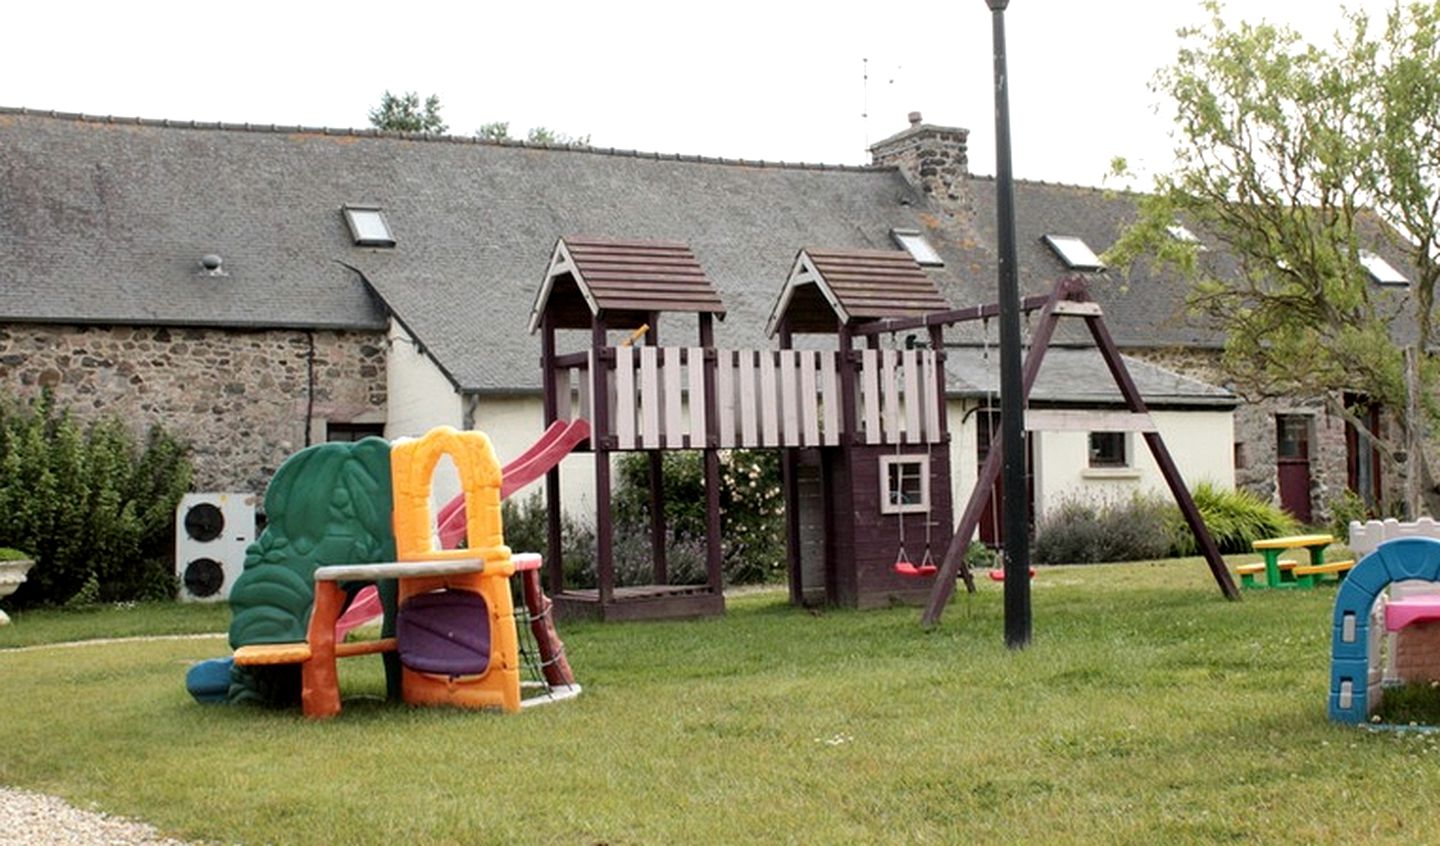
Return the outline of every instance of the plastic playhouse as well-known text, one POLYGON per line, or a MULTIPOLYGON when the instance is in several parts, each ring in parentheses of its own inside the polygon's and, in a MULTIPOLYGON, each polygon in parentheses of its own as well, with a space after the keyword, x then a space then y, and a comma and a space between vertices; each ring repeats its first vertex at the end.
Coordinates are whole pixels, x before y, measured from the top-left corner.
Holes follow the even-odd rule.
POLYGON ((1328 712, 1332 721, 1358 724, 1370 721, 1379 712, 1387 688, 1418 683, 1440 683, 1440 525, 1427 517, 1409 524, 1392 520, 1351 524, 1350 547, 1363 556, 1339 588, 1334 608, 1331 671, 1328 712))
POLYGON ((585 432, 551 430, 519 460, 502 469, 486 434, 440 427, 417 439, 322 444, 297 452, 277 472, 265 495, 269 525, 247 552, 244 572, 231 592, 233 658, 201 663, 187 675, 187 687, 201 702, 252 701, 284 705, 298 698, 307 717, 330 717, 342 710, 337 659, 372 654, 385 656, 388 696, 411 704, 518 710, 524 705, 570 698, 579 692, 550 617, 550 603, 539 587, 539 555, 513 555, 504 542, 500 511, 502 495, 551 468, 585 432), (464 492, 436 516, 431 508, 432 478, 441 459, 449 456, 464 492), (379 639, 349 640, 346 634, 377 607, 384 613, 379 639))

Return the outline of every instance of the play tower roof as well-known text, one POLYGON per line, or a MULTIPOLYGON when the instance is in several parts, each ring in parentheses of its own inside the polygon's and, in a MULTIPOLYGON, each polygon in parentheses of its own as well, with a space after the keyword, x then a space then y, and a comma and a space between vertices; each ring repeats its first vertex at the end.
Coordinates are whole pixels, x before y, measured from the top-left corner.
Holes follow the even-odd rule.
POLYGON ((723 318, 726 308, 689 246, 680 243, 603 240, 569 237, 558 240, 530 316, 530 331, 535 333, 547 311, 557 329, 582 329, 590 327, 596 318, 604 317, 608 328, 638 328, 655 312, 709 313, 723 318))
POLYGON ((950 308, 934 282, 909 253, 901 250, 844 250, 807 248, 800 251, 766 325, 766 333, 773 336, 787 318, 792 332, 833 333, 840 326, 874 319, 918 316, 950 308))

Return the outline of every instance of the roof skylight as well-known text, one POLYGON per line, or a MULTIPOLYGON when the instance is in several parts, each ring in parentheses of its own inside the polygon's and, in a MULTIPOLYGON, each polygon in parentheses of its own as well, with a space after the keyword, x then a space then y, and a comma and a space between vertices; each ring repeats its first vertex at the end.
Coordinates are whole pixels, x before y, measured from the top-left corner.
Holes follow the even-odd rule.
POLYGON ((1070 269, 1090 271, 1105 270, 1105 265, 1083 239, 1075 236, 1046 234, 1042 239, 1070 269))
POLYGON ((347 206, 342 207, 346 223, 357 246, 384 247, 394 247, 396 242, 381 209, 371 206, 347 206))
POLYGON ((930 245, 921 232, 910 229, 891 229, 891 236, 900 247, 906 250, 917 263, 923 266, 944 266, 944 261, 935 249, 930 245))
POLYGON ((1361 250, 1359 254, 1360 261, 1376 283, 1383 285, 1407 285, 1411 281, 1380 256, 1367 250, 1361 250))

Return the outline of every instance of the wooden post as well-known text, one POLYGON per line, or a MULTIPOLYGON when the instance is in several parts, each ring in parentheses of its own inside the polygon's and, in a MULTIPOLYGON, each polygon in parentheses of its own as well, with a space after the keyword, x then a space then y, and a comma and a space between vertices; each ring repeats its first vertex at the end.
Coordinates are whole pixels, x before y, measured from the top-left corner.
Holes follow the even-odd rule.
POLYGON ((599 601, 602 607, 612 603, 614 588, 613 535, 613 513, 611 500, 610 443, 612 439, 609 403, 610 370, 614 360, 604 355, 609 346, 604 315, 596 315, 592 324, 592 388, 593 426, 591 436, 595 459, 596 546, 595 551, 599 601))
MULTIPOLYGON (((547 550, 545 562, 546 574, 551 594, 558 594, 564 591, 561 485, 560 469, 558 464, 546 473, 545 491, 547 510, 547 550)), ((542 318, 542 351, 543 415, 546 428, 558 419, 558 400, 556 380, 558 375, 555 363, 556 351, 556 332, 552 315, 547 311, 542 318)))
MULTIPOLYGON (((784 448, 781 454, 782 481, 785 510, 787 577, 791 605, 802 605, 804 601, 803 568, 800 551, 801 547, 801 521, 798 470, 798 454, 796 448, 784 448)), ((778 337, 780 349, 791 349, 793 345, 793 333, 788 312, 782 319, 779 328, 778 337)), ((813 402, 815 397, 803 397, 802 402, 813 402)))
MULTIPOLYGON (((655 583, 661 585, 668 584, 666 499, 664 482, 663 453, 658 449, 647 450, 649 469, 652 564, 652 576, 655 583)), ((658 332, 659 312, 651 312, 649 316, 649 329, 643 341, 644 346, 658 347, 658 332)), ((657 395, 650 400, 658 403, 661 398, 657 395)), ((657 418, 664 420, 663 408, 657 418)), ((622 403, 628 400, 621 398, 622 403)))
POLYGON ((857 418, 856 374, 852 348, 852 334, 848 325, 841 323, 837 332, 837 343, 839 350, 838 366, 840 379, 842 444, 847 447, 859 443, 857 418))
POLYGON ((707 526, 706 532, 707 580, 709 589, 717 595, 723 591, 722 531, 720 517, 720 492, 718 402, 715 371, 717 363, 714 345, 713 318, 710 313, 698 314, 699 327, 699 343, 702 348, 705 362, 706 445, 704 453, 707 526))

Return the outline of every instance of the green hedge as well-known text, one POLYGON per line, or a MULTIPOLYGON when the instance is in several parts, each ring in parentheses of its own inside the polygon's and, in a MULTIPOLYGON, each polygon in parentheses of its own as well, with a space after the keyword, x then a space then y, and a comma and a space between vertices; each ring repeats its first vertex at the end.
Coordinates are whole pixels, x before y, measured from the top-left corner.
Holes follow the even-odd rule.
POLYGON ((37 563, 26 581, 9 600, 15 607, 169 598, 174 596, 173 529, 175 506, 190 484, 191 470, 185 447, 157 427, 152 429, 141 446, 121 420, 108 416, 83 427, 48 394, 28 404, 0 396, 0 544, 32 552, 37 563))
MULTIPOLYGON (((1115 502, 1076 499, 1066 501, 1053 508, 1038 522, 1032 555, 1040 564, 1077 564, 1198 555, 1198 545, 1181 512, 1167 495, 1146 494, 1115 502)), ((1251 552, 1254 540, 1293 534, 1300 528, 1294 519, 1279 508, 1244 490, 1223 490, 1202 482, 1191 494, 1211 534, 1222 554, 1251 552)))

